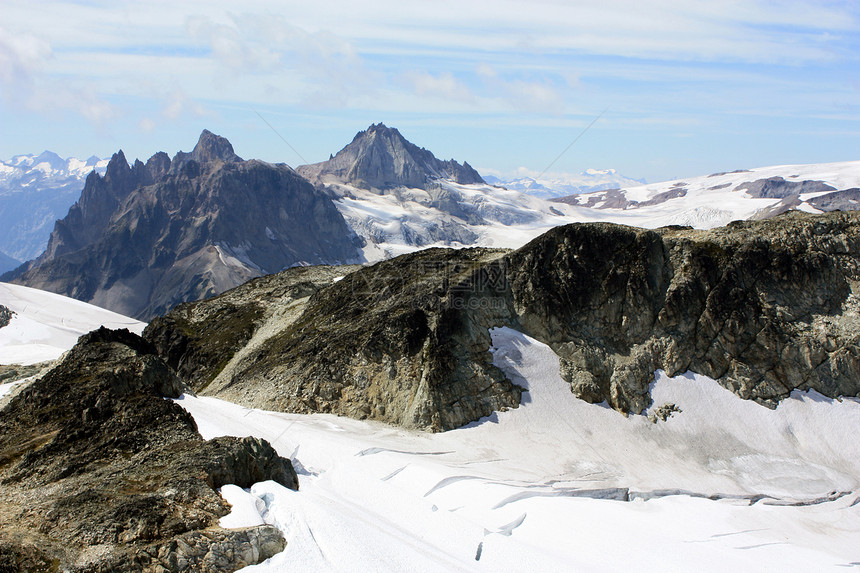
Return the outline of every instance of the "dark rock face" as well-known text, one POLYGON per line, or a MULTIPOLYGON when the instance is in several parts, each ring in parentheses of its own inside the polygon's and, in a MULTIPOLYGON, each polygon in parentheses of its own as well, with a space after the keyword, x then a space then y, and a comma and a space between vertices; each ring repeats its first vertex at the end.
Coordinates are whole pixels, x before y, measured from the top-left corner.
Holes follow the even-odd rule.
POLYGON ((331 283, 334 279, 359 268, 347 266, 329 267, 295 267, 278 274, 260 277, 211 299, 179 305, 164 317, 155 318, 145 330, 144 337, 153 343, 159 354, 197 392, 203 391, 224 369, 237 352, 248 344, 256 331, 270 321, 278 327, 282 326, 291 307, 331 283))
POLYGON ((787 181, 781 177, 773 177, 740 184, 733 190, 738 191, 745 190, 749 195, 755 198, 774 198, 783 199, 793 195, 797 195, 807 193, 827 191, 835 191, 835 188, 820 181, 811 180, 797 181, 787 181))
MULTIPOLYGON (((297 412, 330 412, 360 418, 371 418, 399 425, 436 430, 450 429, 519 404, 521 389, 509 382, 491 362, 489 327, 502 324, 507 312, 506 291, 491 281, 486 267, 493 267, 495 280, 504 280, 504 274, 491 263, 505 252, 486 249, 431 249, 349 272, 342 280, 314 289, 314 294, 294 310, 291 318, 266 322, 266 334, 244 351, 217 380, 202 392, 256 407, 297 412)), ((181 308, 152 323, 145 333, 169 360, 179 364, 198 362, 205 339, 194 338, 183 353, 181 323, 191 313, 212 315, 217 300, 199 302, 193 310, 181 308)), ((286 293, 289 282, 297 282, 294 269, 266 279, 286 293)), ((248 299, 243 308, 260 297, 254 288, 241 287, 224 294, 248 299)), ((207 324, 203 321, 195 332, 203 333, 207 324)))
POLYGON ((854 291, 860 253, 858 217, 844 214, 817 217, 792 213, 770 221, 737 223, 709 232, 674 229, 647 231, 611 225, 575 225, 552 230, 509 257, 516 318, 525 331, 552 346, 562 359, 562 374, 577 395, 592 402, 606 401, 617 410, 638 412, 651 404, 647 388, 655 370, 663 368, 671 375, 689 370, 715 378, 742 397, 773 405, 796 388, 813 388, 828 396, 857 395, 859 388, 858 307, 854 291))
POLYGON ((0 304, 0 328, 7 326, 11 322, 12 318, 15 313, 8 308, 0 304))
POLYGON ((163 153, 156 154, 145 164, 138 161, 130 168, 121 152, 113 157, 103 178, 94 173, 88 179, 79 202, 71 208, 67 217, 58 222, 43 256, 2 277, 6 280, 74 297, 130 316, 147 319, 163 313, 176 304, 217 294, 262 274, 276 272, 293 265, 342 262, 359 257, 355 238, 331 200, 286 166, 240 160, 227 140, 205 130, 192 153, 179 153, 172 161, 163 153))
POLYGON ((440 161, 430 151, 416 146, 408 141, 396 130, 379 123, 356 135, 353 141, 328 161, 311 165, 299 166, 298 172, 313 182, 326 183, 331 179, 363 188, 383 190, 398 187, 421 188, 427 189, 431 186, 434 179, 447 179, 464 184, 484 182, 478 173, 467 163, 460 164, 454 160, 440 161))
POLYGON ((257 481, 272 479, 292 489, 298 486, 290 461, 280 458, 267 442, 254 438, 202 440, 189 413, 165 397, 177 397, 184 385, 143 339, 127 332, 102 329, 84 336, 62 362, 13 398, 0 413, 0 559, 11 570, 42 570, 47 562, 54 570, 83 571, 139 570, 148 571, 174 570, 231 571, 266 559, 284 548, 284 538, 271 526, 236 530, 221 530, 216 523, 230 508, 214 489, 231 482, 245 488, 257 481))
POLYGON ((819 196, 808 200, 807 202, 816 208, 826 212, 838 210, 843 211, 849 211, 860 210, 860 189, 856 188, 851 188, 819 196))
MULTIPOLYGON (((649 385, 657 368, 674 375, 688 370, 710 376, 743 398, 771 406, 795 389, 814 389, 830 397, 860 395, 860 307, 855 290, 860 278, 860 213, 838 213, 816 216, 793 212, 766 221, 742 222, 708 232, 676 227, 651 231, 609 224, 577 224, 556 228, 516 251, 430 249, 348 273, 343 280, 320 289, 283 324, 267 323, 267 335, 252 334, 257 343, 246 349, 237 337, 232 367, 205 391, 250 406, 297 412, 328 412, 433 430, 448 430, 519 403, 520 390, 491 365, 489 328, 508 325, 550 345, 561 358, 561 374, 576 395, 591 402, 606 401, 618 411, 639 413, 651 404, 649 385)), ((148 335, 175 364, 195 356, 163 342, 172 339, 182 316, 173 312, 148 335)), ((210 301, 203 301, 194 312, 201 313, 210 301)))

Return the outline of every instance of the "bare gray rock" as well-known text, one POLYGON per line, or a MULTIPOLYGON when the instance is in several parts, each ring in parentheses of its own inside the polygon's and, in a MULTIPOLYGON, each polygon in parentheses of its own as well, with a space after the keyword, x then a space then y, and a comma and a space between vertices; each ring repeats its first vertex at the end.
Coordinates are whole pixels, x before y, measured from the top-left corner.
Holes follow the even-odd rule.
POLYGON ((366 130, 358 133, 352 142, 327 161, 298 167, 297 171, 312 182, 325 184, 333 180, 362 188, 383 190, 399 187, 430 189, 434 179, 447 179, 460 183, 485 183, 480 175, 467 163, 460 164, 453 160, 443 161, 436 158, 430 151, 416 146, 405 139, 397 129, 389 128, 381 123, 372 125, 366 130))
POLYGON ((734 188, 735 191, 746 191, 746 193, 755 198, 773 198, 784 199, 788 197, 808 193, 827 191, 834 191, 835 188, 821 181, 812 180, 794 181, 788 181, 781 177, 771 177, 750 182, 743 183, 734 188))
POLYGON ((297 265, 347 261, 359 258, 358 241, 330 199, 285 165, 275 165, 259 161, 241 161, 228 141, 205 130, 191 153, 178 153, 172 161, 163 153, 156 154, 145 164, 138 161, 130 167, 121 151, 112 157, 104 177, 91 173, 79 199, 65 218, 57 222, 44 255, 3 276, 4 280, 70 296, 130 316, 146 320, 163 313, 179 303, 215 295, 255 277, 297 265))

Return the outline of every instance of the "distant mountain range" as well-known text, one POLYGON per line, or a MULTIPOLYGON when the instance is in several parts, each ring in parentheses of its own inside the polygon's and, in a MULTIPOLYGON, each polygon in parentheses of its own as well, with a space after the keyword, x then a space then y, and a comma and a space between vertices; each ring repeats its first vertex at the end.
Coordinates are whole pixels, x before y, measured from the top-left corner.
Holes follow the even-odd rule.
POLYGON ((644 184, 645 180, 633 179, 620 174, 614 169, 597 170, 593 169, 588 169, 578 174, 565 174, 534 178, 530 177, 500 177, 489 175, 483 175, 484 181, 490 184, 502 186, 508 189, 514 190, 545 199, 568 196, 574 194, 622 188, 644 184))
POLYGON ((860 206, 860 160, 841 163, 775 166, 725 172, 678 180, 568 196, 553 201, 587 209, 593 213, 595 218, 605 218, 635 226, 654 227, 665 225, 681 225, 699 228, 711 228, 721 226, 735 220, 766 219, 790 210, 799 210, 814 213, 857 210, 860 206))
MULTIPOLYGON (((552 228, 574 222, 605 221, 649 228, 680 224, 708 230, 738 219, 763 219, 794 209, 816 212, 856 209, 860 202, 860 162, 760 168, 645 185, 610 171, 589 170, 564 182, 520 179, 514 182, 482 177, 466 162, 438 159, 429 151, 410 143, 397 129, 374 123, 327 161, 296 168, 238 157, 228 140, 204 130, 191 153, 179 152, 171 159, 164 151, 130 165, 120 150, 105 167, 93 158, 80 198, 55 225, 45 252, 0 279, 63 294, 143 320, 162 314, 176 304, 215 295, 255 277, 295 266, 374 262, 433 246, 517 248, 552 228), (548 200, 535 196, 561 193, 578 183, 577 193, 548 200), (583 193, 587 185, 613 188, 583 193)), ((58 161, 44 154, 43 161, 27 164, 38 173, 61 173, 58 161)), ((77 177, 86 170, 87 163, 79 162, 77 177)), ((42 209, 35 198, 30 202, 34 211, 42 209)), ((27 197, 20 191, 5 196, 27 197)))
MULTIPOLYGON (((86 160, 71 158, 64 159, 52 152, 46 151, 38 155, 18 155, 7 161, 0 161, 0 252, 18 261, 25 261, 37 256, 44 250, 55 221, 64 216, 79 197, 86 177, 93 171, 103 174, 109 161, 93 156, 86 160)), ((4 268, 4 262, 0 259, 0 269, 4 268)))

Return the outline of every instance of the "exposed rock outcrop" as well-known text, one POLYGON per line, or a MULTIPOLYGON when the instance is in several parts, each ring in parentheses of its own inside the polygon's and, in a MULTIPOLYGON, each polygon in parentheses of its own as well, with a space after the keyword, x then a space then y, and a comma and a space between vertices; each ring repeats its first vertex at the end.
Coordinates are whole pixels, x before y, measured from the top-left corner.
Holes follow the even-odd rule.
POLYGON ((358 133, 352 142, 327 161, 297 168, 299 173, 313 182, 325 184, 331 182, 346 183, 361 188, 382 190, 400 187, 429 189, 435 179, 445 179, 464 184, 484 182, 480 175, 467 163, 460 164, 453 160, 443 161, 438 159, 428 150, 420 148, 406 140, 397 129, 389 128, 381 123, 372 125, 366 130, 358 133))
POLYGON ((261 277, 206 301, 184 303, 163 317, 155 318, 145 330, 144 337, 152 342, 166 362, 198 392, 203 391, 230 366, 235 354, 250 345, 256 334, 261 343, 267 333, 275 333, 286 327, 298 316, 312 294, 360 267, 356 266, 318 266, 293 268, 278 274, 261 277))
POLYGON ((8 308, 0 304, 0 328, 7 326, 11 322, 12 318, 15 313, 8 308))
POLYGON ((815 216, 793 212, 768 221, 735 223, 709 232, 672 227, 650 231, 605 224, 575 225, 554 229, 508 257, 516 320, 525 332, 551 345, 561 358, 562 374, 577 395, 594 403, 605 400, 619 411, 638 413, 652 403, 647 389, 655 370, 664 368, 671 376, 688 370, 715 378, 743 398, 772 405, 795 389, 814 389, 830 397, 860 393, 860 305, 855 292, 860 276, 860 216, 843 213, 815 216))
POLYGON ((751 196, 755 198, 776 198, 781 199, 806 193, 810 193, 828 191, 835 191, 835 188, 821 181, 812 180, 792 181, 788 181, 781 177, 771 177, 750 182, 743 183, 734 188, 735 191, 744 191, 751 196))
POLYGON ((178 397, 184 385, 143 339, 127 332, 102 329, 84 336, 60 363, 13 398, 0 413, 0 558, 7 570, 120 571, 231 571, 264 560, 285 547, 280 531, 270 526, 236 530, 220 530, 216 521, 230 509, 215 489, 230 482, 246 488, 255 482, 270 479, 297 489, 296 476, 289 461, 279 457, 267 442, 254 438, 221 438, 203 441, 190 414, 166 397, 178 397))
POLYGON ((91 173, 79 200, 64 219, 57 222, 44 255, 6 275, 2 279, 80 299, 133 317, 148 319, 163 313, 176 304, 217 294, 255 277, 300 264, 343 262, 358 258, 357 239, 331 201, 286 165, 275 165, 259 161, 241 161, 227 140, 205 130, 191 153, 178 153, 172 161, 164 152, 130 167, 121 151, 112 157, 104 177, 91 173))
MULTIPOLYGON (((497 283, 505 274, 491 262, 504 255, 505 251, 485 249, 430 249, 348 273, 342 280, 320 289, 280 324, 269 323, 267 335, 231 363, 228 373, 206 387, 203 392, 250 406, 294 412, 329 412, 360 418, 370 418, 409 427, 445 430, 519 404, 521 389, 510 382, 490 362, 488 325, 502 324, 507 313, 506 292, 497 283)), ((182 336, 171 332, 184 317, 181 308, 156 321, 144 333, 162 350, 162 355, 178 364, 195 360, 199 354, 193 350, 185 355, 170 352, 181 347, 163 343, 182 336)), ((295 281, 292 269, 270 279, 273 283, 295 281)), ((193 312, 199 314, 218 300, 199 302, 193 312)), ((223 296, 239 294, 255 300, 253 289, 240 294, 237 289, 223 296)))
MULTIPOLYGON (((269 323, 270 331, 249 351, 237 339, 232 367, 205 391, 251 406, 295 412, 329 412, 433 430, 449 430, 519 403, 520 390, 491 365, 489 328, 508 325, 550 345, 561 358, 562 375, 576 395, 591 402, 606 402, 618 411, 639 413, 652 404, 648 386, 658 368, 673 374, 691 371, 712 377, 742 397, 771 406, 795 389, 814 389, 827 396, 857 396, 860 387, 860 213, 834 213, 817 216, 794 212, 767 221, 741 222, 706 232, 679 227, 645 230, 611 224, 577 224, 556 228, 516 251, 430 249, 349 273, 343 280, 320 289, 280 327, 269 323)), ((181 349, 157 341, 171 340, 182 316, 172 312, 150 336, 174 364, 186 360, 181 349)), ((204 313, 209 301, 203 301, 193 312, 204 313)))

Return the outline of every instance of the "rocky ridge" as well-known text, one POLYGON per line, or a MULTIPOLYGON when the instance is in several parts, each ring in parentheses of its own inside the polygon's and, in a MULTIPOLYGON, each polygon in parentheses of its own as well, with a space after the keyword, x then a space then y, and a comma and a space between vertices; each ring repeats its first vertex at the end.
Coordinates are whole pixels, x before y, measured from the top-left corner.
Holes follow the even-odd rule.
MULTIPOLYGON (((577 396, 592 403, 605 401, 618 411, 637 414, 652 404, 648 389, 658 368, 672 375, 691 371, 712 377, 741 397, 772 406, 796 389, 814 389, 829 397, 860 394, 860 305, 856 296, 860 283, 860 213, 832 213, 818 216, 794 212, 766 221, 738 222, 709 232, 677 227, 648 230, 603 223, 566 225, 552 230, 516 251, 431 249, 351 272, 340 281, 318 289, 289 322, 270 331, 206 392, 250 406, 294 412, 329 412, 436 431, 456 428, 499 410, 519 405, 521 391, 492 366, 488 329, 507 325, 550 345, 561 358, 562 375, 577 396)), ((168 314, 165 331, 154 328, 146 334, 166 357, 176 318, 168 314)), ((168 358, 177 363, 192 357, 174 352, 168 358)), ((287 280, 289 272, 269 280, 287 280)))
POLYGON ((54 570, 90 572, 124 570, 155 571, 232 571, 263 560, 285 548, 283 536, 271 525, 226 531, 217 526, 218 518, 228 513, 229 507, 215 489, 231 482, 243 487, 268 479, 297 489, 296 475, 289 461, 279 457, 268 443, 256 438, 221 438, 203 441, 190 414, 166 397, 178 397, 185 387, 145 340, 127 332, 102 329, 84 336, 59 364, 14 396, 0 415, 0 571, 31 571, 54 570))
POLYGON ((111 157, 104 178, 93 172, 88 178, 80 199, 63 219, 57 222, 45 252, 38 258, 3 276, 4 280, 70 296, 133 317, 147 319, 163 313, 176 304, 217 294, 261 275, 297 265, 347 261, 359 257, 356 239, 331 201, 286 165, 274 165, 259 161, 242 161, 227 140, 204 130, 192 153, 179 152, 172 160, 161 151, 144 163, 137 161, 130 167, 121 151, 111 157))
POLYGON ((445 161, 439 160, 428 150, 420 148, 406 140, 398 130, 379 123, 370 126, 367 130, 359 132, 352 142, 327 161, 298 167, 297 171, 312 182, 323 184, 331 182, 344 183, 361 188, 385 190, 397 187, 428 189, 433 186, 434 181, 440 179, 450 180, 460 184, 485 183, 480 175, 466 162, 461 164, 452 159, 445 161))

